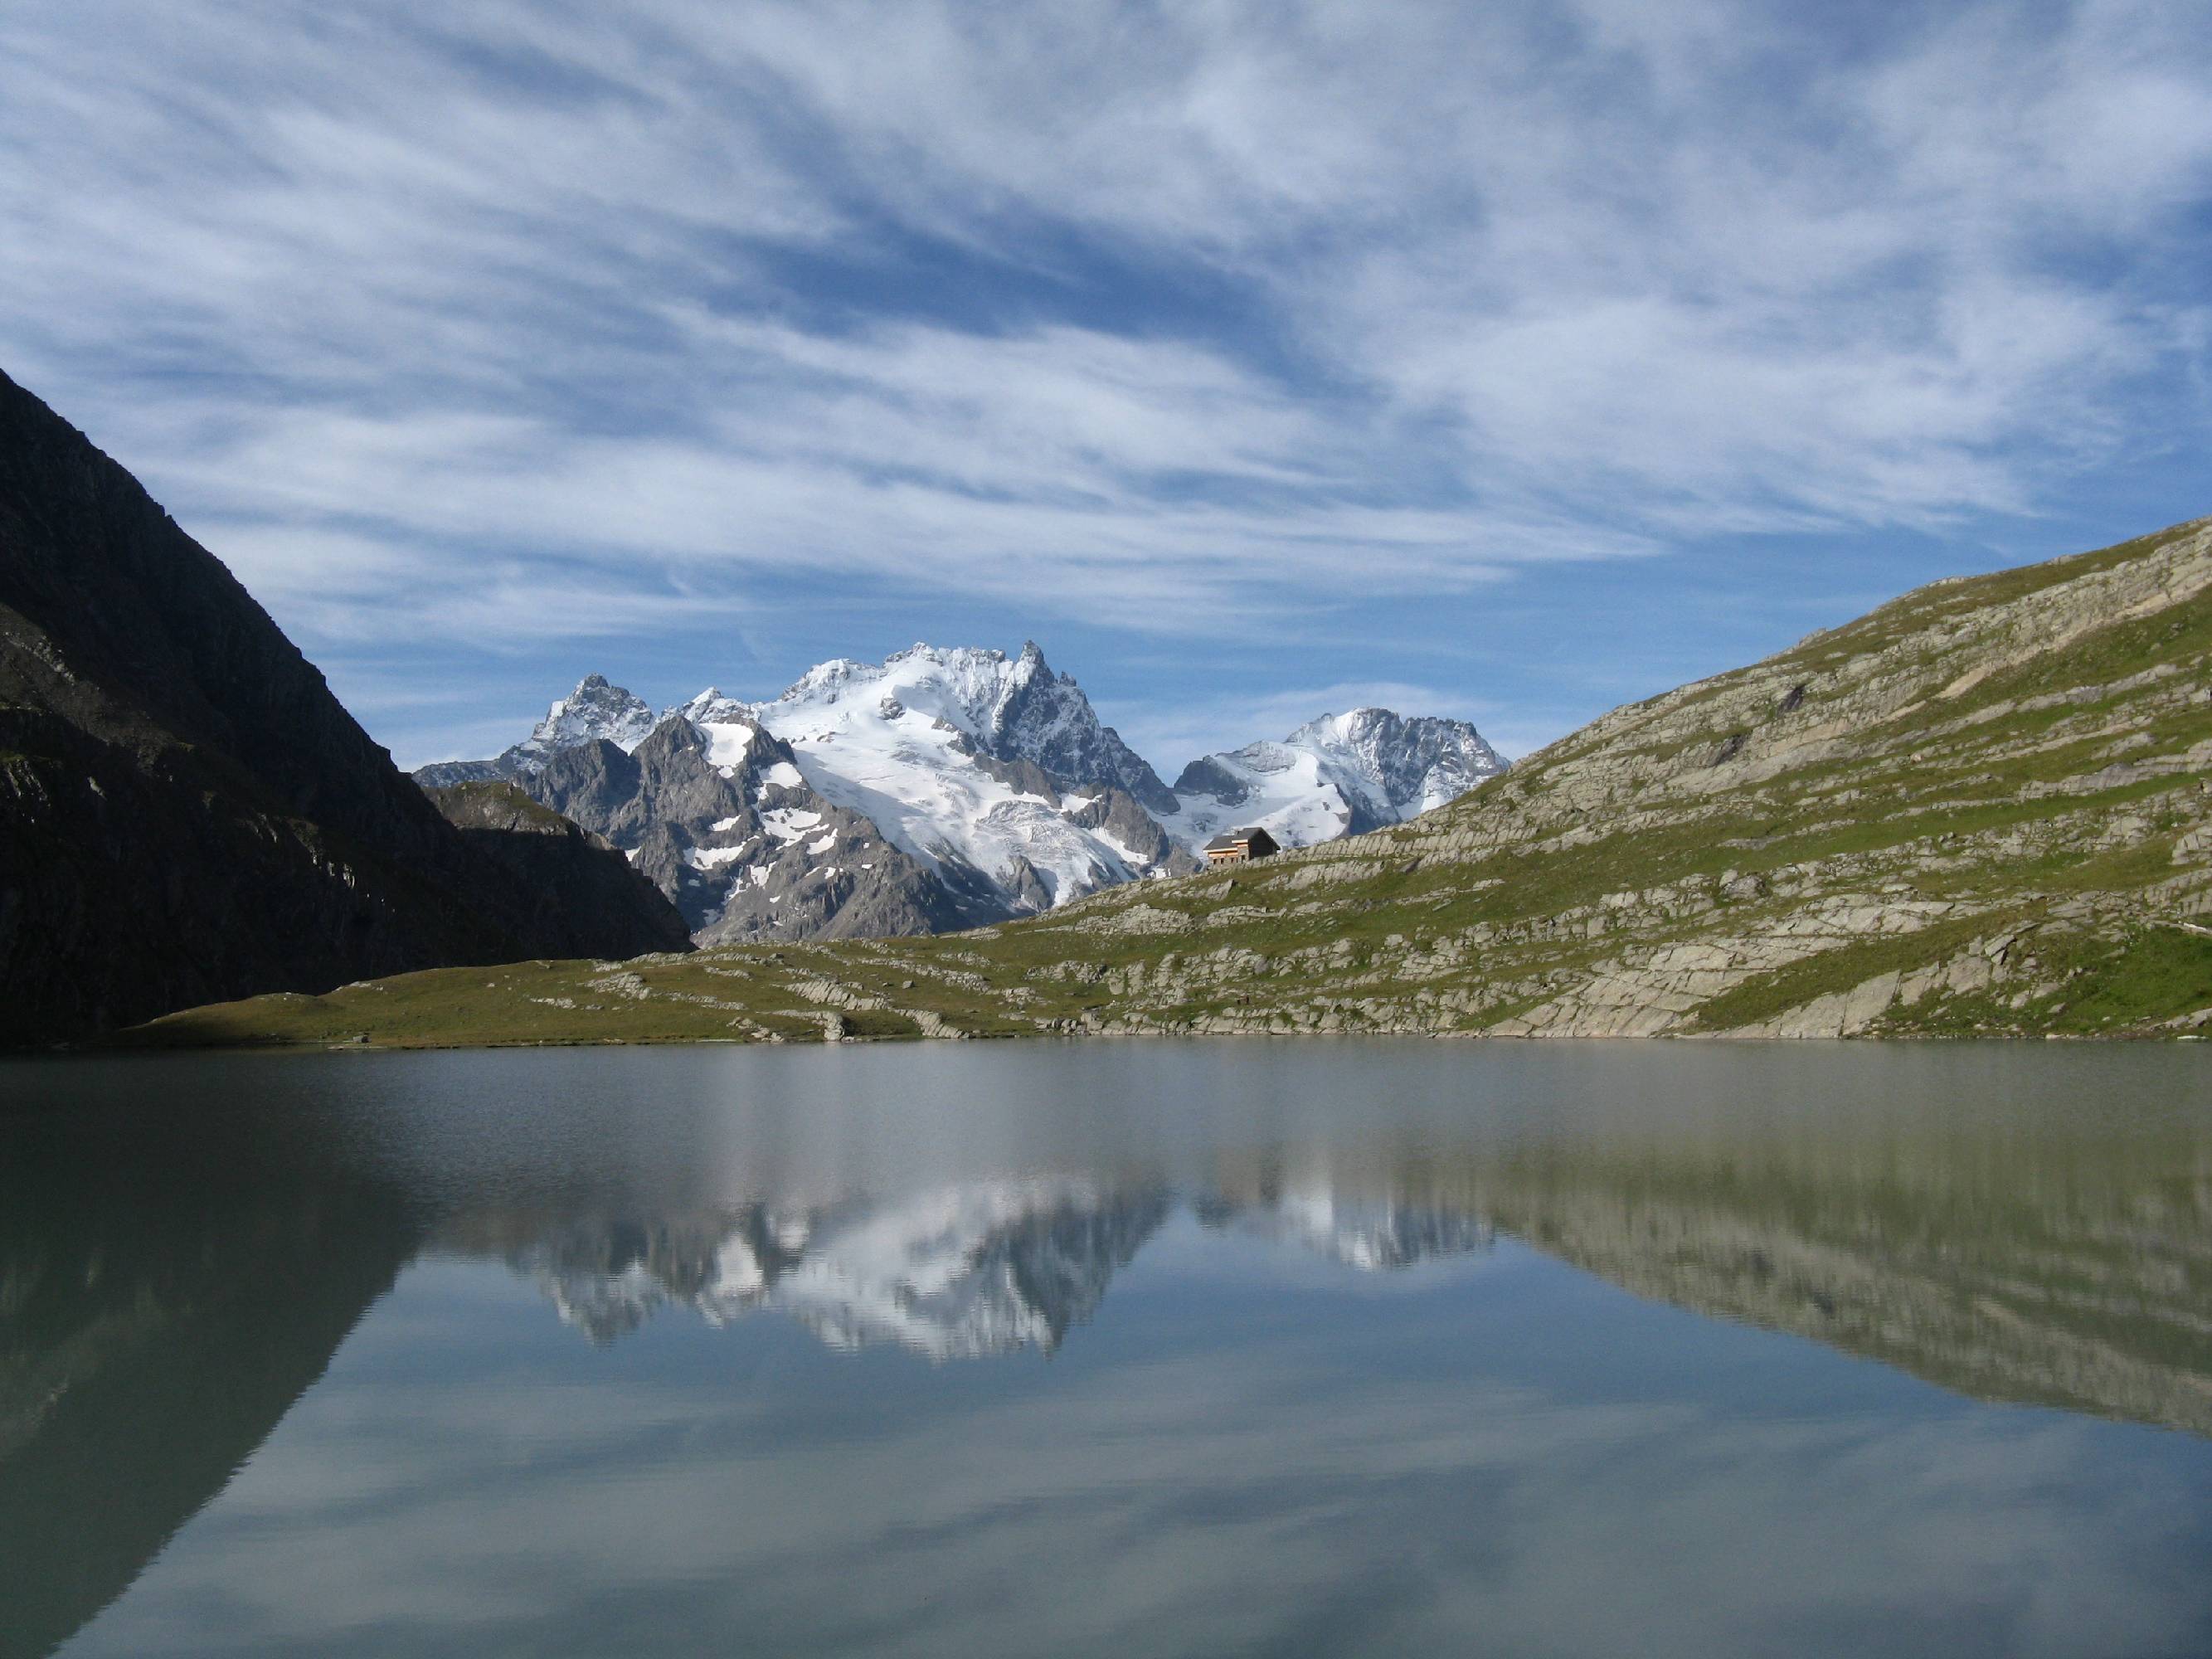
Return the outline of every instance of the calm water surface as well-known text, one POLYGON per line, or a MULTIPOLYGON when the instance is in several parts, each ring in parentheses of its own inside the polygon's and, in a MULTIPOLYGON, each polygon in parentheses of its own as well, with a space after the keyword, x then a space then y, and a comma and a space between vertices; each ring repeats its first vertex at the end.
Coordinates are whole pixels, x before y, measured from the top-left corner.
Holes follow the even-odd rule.
POLYGON ((816 1654, 2181 1655, 2212 1654, 2212 1054, 2189 1048, 1246 1042, 206 1057, 0 1066, 0 1654, 816 1654))

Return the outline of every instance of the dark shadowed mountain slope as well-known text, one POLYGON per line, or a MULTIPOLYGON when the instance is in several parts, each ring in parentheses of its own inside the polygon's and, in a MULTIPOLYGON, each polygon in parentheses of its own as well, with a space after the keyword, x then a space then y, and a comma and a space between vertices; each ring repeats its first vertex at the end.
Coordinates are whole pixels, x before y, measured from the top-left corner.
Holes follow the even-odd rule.
POLYGON ((683 951, 689 947, 689 927, 682 914, 610 843, 537 801, 512 782, 494 781, 461 784, 429 792, 433 802, 471 847, 510 873, 533 908, 527 920, 530 931, 548 935, 565 928, 592 937, 646 939, 655 951, 683 951))
POLYGON ((634 900, 580 921, 549 909, 513 866, 454 829, 342 708, 316 671, 220 562, 185 533, 130 476, 35 398, 0 374, 0 1044, 51 1041, 218 997, 278 990, 319 991, 350 980, 419 968, 548 956, 622 957, 670 945, 661 903, 640 880, 634 900))

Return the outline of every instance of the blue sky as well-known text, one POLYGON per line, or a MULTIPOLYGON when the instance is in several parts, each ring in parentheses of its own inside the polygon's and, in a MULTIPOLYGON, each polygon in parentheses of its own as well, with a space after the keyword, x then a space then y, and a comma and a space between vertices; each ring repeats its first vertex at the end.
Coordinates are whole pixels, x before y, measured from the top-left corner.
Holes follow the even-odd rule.
POLYGON ((1042 646, 1161 769, 1361 701, 1466 716, 1521 753, 1620 702, 1758 657, 1925 580, 2104 544, 2212 510, 2212 4, 1358 3, 755 4, 74 0, 0 21, 0 365, 85 428, 234 568, 403 763, 496 750, 585 672, 601 671, 660 704, 700 689, 771 696, 816 660, 932 642, 1042 646))

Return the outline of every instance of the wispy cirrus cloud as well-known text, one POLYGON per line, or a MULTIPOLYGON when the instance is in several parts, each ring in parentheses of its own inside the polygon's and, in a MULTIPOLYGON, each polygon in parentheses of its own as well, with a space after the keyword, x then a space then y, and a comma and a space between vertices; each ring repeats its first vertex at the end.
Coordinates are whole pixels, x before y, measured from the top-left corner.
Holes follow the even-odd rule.
MULTIPOLYGON (((1670 552, 1763 538, 1763 594, 1821 581, 1819 552, 1839 537, 1897 544, 1884 572, 2053 514, 2119 472, 2184 493, 2207 437, 2207 199, 2212 199, 2212 17, 2200 3, 1856 9, 1827 15, 1766 3, 1142 6, 1098 0, 1027 11, 957 6, 483 0, 430 18, 392 0, 333 11, 291 0, 93 0, 15 22, 0 69, 4 362, 143 476, 320 656, 442 635, 462 679, 477 648, 556 664, 681 636, 687 661, 745 617, 768 691, 862 610, 991 640, 1060 629, 1109 658, 1146 638, 1206 641, 1172 686, 1104 678, 1133 726, 1208 694, 1207 664, 1295 640, 1277 687, 1390 676, 1328 645, 1342 618, 1389 601, 1425 655, 1481 627, 1501 580, 1540 597, 1528 643, 1575 629, 1591 588, 1560 574, 1601 561, 1623 604, 1665 611, 1670 552)), ((1553 706, 1541 656, 1506 638, 1442 699, 1553 706)))

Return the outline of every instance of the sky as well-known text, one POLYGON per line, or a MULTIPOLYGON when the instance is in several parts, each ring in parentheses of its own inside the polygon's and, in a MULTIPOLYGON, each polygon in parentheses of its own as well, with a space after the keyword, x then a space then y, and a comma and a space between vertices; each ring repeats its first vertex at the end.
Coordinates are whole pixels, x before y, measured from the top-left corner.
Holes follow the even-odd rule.
POLYGON ((1041 647, 1160 770, 1360 702, 1471 719, 1507 754, 1523 754, 1614 705, 1758 658, 1923 581, 2103 544, 2212 511, 2212 0, 1975 5, 1574 0, 1568 3, 995 3, 592 0, 78 0, 0 15, 0 367, 88 432, 234 570, 402 764, 496 752, 587 672, 665 706, 703 687, 768 697, 817 661, 932 643, 1041 647))

